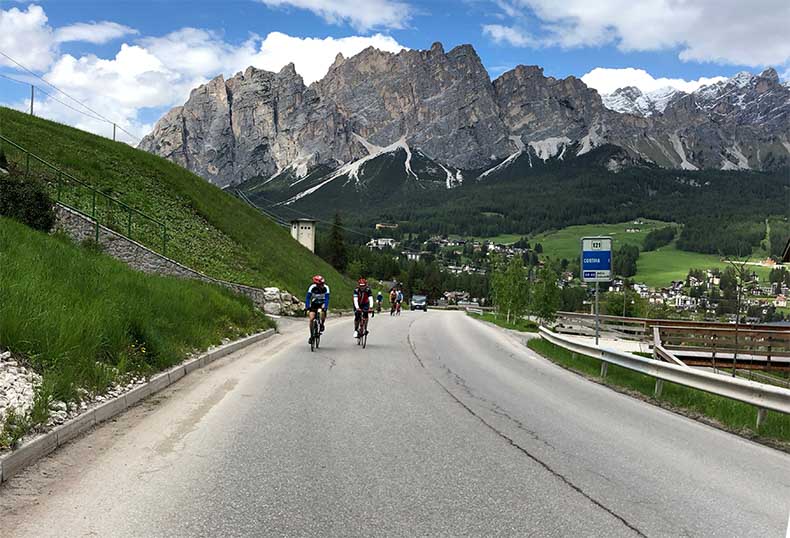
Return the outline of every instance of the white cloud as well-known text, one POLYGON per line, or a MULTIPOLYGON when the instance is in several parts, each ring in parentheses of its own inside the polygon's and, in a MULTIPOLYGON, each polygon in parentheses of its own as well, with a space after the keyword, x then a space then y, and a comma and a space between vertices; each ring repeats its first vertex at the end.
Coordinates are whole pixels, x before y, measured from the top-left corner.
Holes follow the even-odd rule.
MULTIPOLYGON (((221 34, 203 29, 184 28, 163 36, 141 38, 130 44, 124 43, 113 57, 101 58, 91 54, 76 56, 66 54, 48 61, 45 79, 138 137, 145 135, 152 127, 141 118, 164 113, 169 107, 184 103, 192 89, 222 73, 226 78, 251 65, 274 72, 291 62, 307 84, 323 77, 339 52, 348 58, 371 46, 396 53, 404 48, 394 38, 380 34, 339 38, 300 38, 274 31, 263 38, 253 35, 237 45, 226 41, 221 34)), ((105 122, 81 114, 48 97, 39 95, 36 100, 36 114, 107 136, 112 134, 112 126, 105 122)), ((62 39, 86 39, 82 31, 89 26, 106 28, 105 37, 113 32, 130 32, 126 27, 113 27, 103 23, 91 23, 87 25, 74 25, 60 35, 62 39)), ((49 45, 56 42, 53 31, 46 26, 46 14, 38 8, 32 11, 37 27, 45 29, 44 38, 49 45)), ((81 107, 55 91, 44 87, 53 96, 74 108, 81 107)), ((29 102, 6 103, 16 108, 27 109, 29 102)))
POLYGON ((55 41, 59 43, 76 41, 97 44, 103 44, 116 39, 129 35, 137 34, 138 30, 114 22, 106 21, 100 22, 80 23, 58 28, 54 34, 55 41))
POLYGON ((619 88, 635 86, 645 93, 666 87, 671 87, 689 93, 703 86, 726 80, 726 77, 704 77, 694 80, 688 80, 677 78, 654 77, 644 70, 635 68, 595 68, 581 77, 582 81, 589 87, 596 89, 601 94, 609 94, 619 88))
MULTIPOLYGON (((4 10, 0 9, 0 50, 32 69, 41 70, 49 66, 54 57, 55 51, 53 33, 47 22, 47 17, 43 9, 36 5, 29 5, 26 11, 15 8, 4 10)), ((0 55, 0 66, 15 66, 12 62, 0 55)))
POLYGON ((542 22, 540 31, 532 36, 523 32, 525 45, 531 45, 530 38, 540 44, 566 47, 597 46, 613 43, 623 51, 679 50, 681 60, 702 61, 756 66, 763 65, 782 65, 790 62, 790 40, 788 36, 788 22, 790 18, 790 3, 786 0, 757 0, 750 2, 739 0, 697 0, 693 2, 668 0, 600 0, 594 3, 587 0, 565 0, 561 3, 550 0, 497 0, 497 4, 506 6, 505 12, 518 13, 516 27, 525 25, 533 14, 542 22))
POLYGON ((139 40, 139 44, 161 61, 163 65, 174 71, 188 76, 213 77, 219 74, 230 74, 249 65, 248 59, 256 54, 258 38, 254 36, 240 45, 233 45, 224 41, 219 33, 207 30, 192 28, 184 28, 159 37, 146 37, 139 40))
POLYGON ((164 36, 140 39, 139 44, 162 62, 170 70, 192 76, 211 78, 221 73, 230 76, 250 66, 275 72, 289 63, 294 63, 296 70, 308 85, 324 76, 339 52, 346 57, 352 56, 371 46, 387 52, 397 52, 405 48, 392 37, 379 34, 338 38, 328 37, 324 38, 296 37, 279 32, 271 32, 264 38, 252 36, 244 42, 235 46, 226 42, 216 33, 200 29, 186 28, 164 36))
MULTIPOLYGON (((42 6, 30 4, 25 11, 15 7, 6 10, 0 9, 0 50, 30 69, 40 71, 47 69, 57 57, 59 43, 76 41, 100 44, 128 35, 138 33, 133 29, 117 23, 106 21, 101 22, 79 23, 54 29, 48 23, 48 18, 42 6)), ((15 63, 0 55, 0 66, 18 68, 15 63)))
POLYGON ((359 31, 364 32, 374 28, 386 28, 401 29, 405 27, 411 16, 412 9, 409 4, 396 0, 364 0, 356 2, 350 2, 346 0, 258 0, 270 7, 281 8, 290 7, 308 10, 321 17, 331 24, 338 24, 346 22, 359 31))
POLYGON ((539 44, 533 37, 514 27, 510 27, 496 24, 483 25, 483 33, 491 38, 495 42, 500 44, 504 43, 519 47, 535 46, 539 44))
POLYGON ((397 52, 404 49, 394 38, 380 34, 369 36, 353 36, 341 38, 302 38, 294 37, 278 32, 271 32, 260 44, 259 51, 249 59, 249 65, 276 72, 288 63, 293 62, 296 70, 304 79, 307 85, 323 77, 339 52, 348 58, 371 46, 384 51, 397 52))

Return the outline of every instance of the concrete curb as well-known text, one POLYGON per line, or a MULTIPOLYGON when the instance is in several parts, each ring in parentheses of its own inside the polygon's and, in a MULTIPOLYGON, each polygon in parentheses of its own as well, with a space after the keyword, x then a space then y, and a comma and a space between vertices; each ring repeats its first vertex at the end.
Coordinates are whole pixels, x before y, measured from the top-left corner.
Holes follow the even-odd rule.
POLYGON ((192 371, 202 368, 219 359, 248 346, 266 339, 275 334, 275 329, 270 329, 226 344, 154 376, 146 383, 128 392, 91 409, 47 433, 27 442, 7 455, 0 457, 0 483, 7 481, 18 472, 95 425, 114 417, 120 414, 145 398, 164 389, 179 380, 192 371))

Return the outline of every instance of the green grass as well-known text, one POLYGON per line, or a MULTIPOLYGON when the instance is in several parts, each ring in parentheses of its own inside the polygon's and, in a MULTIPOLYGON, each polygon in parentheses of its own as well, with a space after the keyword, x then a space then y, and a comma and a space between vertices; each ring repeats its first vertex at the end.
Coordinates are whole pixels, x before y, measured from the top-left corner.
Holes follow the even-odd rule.
MULTIPOLYGON (((679 250, 672 243, 655 251, 641 253, 637 261, 637 273, 632 279, 636 281, 644 283, 652 287, 667 286, 672 280, 684 280, 690 269, 695 268, 699 269, 726 268, 729 264, 716 255, 698 253, 679 250)), ((770 271, 768 267, 750 266, 759 277, 761 282, 767 281, 770 271)))
MULTIPOLYGON (((756 432, 756 408, 750 405, 674 384, 665 382, 660 400, 675 407, 711 418, 730 429, 750 435, 757 434, 762 437, 785 442, 790 441, 790 416, 769 411, 767 419, 756 432)), ((600 373, 600 361, 591 357, 573 353, 540 338, 529 340, 528 347, 552 361, 572 370, 590 377, 598 377, 600 373)), ((636 391, 652 400, 656 379, 610 364, 607 375, 603 380, 605 384, 636 391)))
MULTIPOLYGON (((336 305, 348 307, 351 303, 351 284, 326 263, 293 240, 288 231, 280 227, 251 207, 181 167, 164 159, 119 143, 59 124, 0 107, 0 133, 48 161, 82 180, 165 223, 169 239, 166 254, 182 263, 215 277, 259 287, 274 286, 283 288, 299 296, 305 291, 315 273, 323 273, 334 292, 336 305)), ((154 248, 159 248, 160 238, 154 228, 140 228, 140 240, 154 248)), ((9 160, 20 159, 20 154, 5 146, 9 160)), ((80 200, 86 207, 91 202, 84 195, 80 200)), ((123 221, 125 217, 115 216, 123 221)))
MULTIPOLYGON (((580 239, 585 236, 607 235, 612 237, 614 251, 625 244, 637 246, 641 248, 645 237, 651 230, 670 225, 671 223, 647 219, 640 219, 644 224, 638 225, 630 221, 614 224, 598 224, 571 226, 560 230, 543 233, 530 238, 530 244, 541 243, 543 250, 543 257, 574 259, 580 256, 580 239), (640 232, 628 233, 624 230, 635 227, 640 228, 640 232)), ((725 268, 728 264, 717 255, 707 254, 678 250, 673 243, 650 252, 641 252, 637 264, 637 273, 632 280, 655 288, 667 286, 674 280, 684 280, 691 268, 702 269, 725 268)), ((769 267, 751 266, 759 276, 761 281, 766 281, 770 271, 769 267)))
POLYGON ((519 319, 515 321, 508 322, 504 316, 499 314, 488 312, 484 312, 480 315, 469 312, 466 315, 492 323, 504 328, 524 332, 537 332, 538 328, 537 324, 529 320, 523 319, 519 319))
POLYGON ((580 255, 580 243, 582 237, 603 235, 612 237, 614 251, 624 245, 635 245, 641 247, 645 237, 652 230, 670 225, 670 223, 647 219, 637 219, 642 221, 642 224, 635 224, 631 221, 614 224, 595 224, 571 226, 558 230, 539 234, 529 238, 531 246, 540 243, 543 248, 543 255, 558 259, 578 259, 580 255), (640 228, 639 232, 629 233, 625 231, 629 228, 640 228))
MULTIPOLYGON (((234 338, 274 326, 272 322, 252 305, 250 301, 223 288, 198 281, 150 275, 132 270, 124 264, 93 249, 78 245, 62 235, 48 235, 6 218, 0 218, 0 347, 11 350, 45 378, 39 396, 71 402, 79 401, 83 393, 98 394, 130 374, 149 374, 182 361, 189 352, 219 344, 223 338, 234 338)), ((46 420, 46 404, 39 411, 39 422, 46 420)))

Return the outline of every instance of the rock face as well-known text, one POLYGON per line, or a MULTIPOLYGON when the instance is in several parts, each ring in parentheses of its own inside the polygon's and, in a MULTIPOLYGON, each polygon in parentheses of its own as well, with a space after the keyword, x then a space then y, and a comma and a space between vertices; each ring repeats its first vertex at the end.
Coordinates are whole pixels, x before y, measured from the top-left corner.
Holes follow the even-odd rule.
POLYGON ((405 50, 395 54, 369 48, 349 59, 339 55, 324 78, 306 87, 292 64, 275 73, 250 68, 225 81, 221 76, 194 90, 186 104, 167 113, 139 147, 172 160, 222 187, 249 181, 283 183, 293 198, 310 194, 341 175, 355 184, 362 166, 374 156, 394 150, 402 151, 404 174, 420 179, 412 164, 413 155, 430 162, 430 181, 452 187, 470 177, 486 177, 493 168, 502 169, 518 158, 568 159, 607 143, 622 147, 635 159, 669 168, 772 169, 790 164, 790 88, 781 84, 773 68, 756 75, 745 73, 687 95, 671 89, 644 94, 635 88, 624 88, 604 98, 575 77, 560 79, 545 76, 539 66, 518 66, 492 82, 472 46, 463 45, 446 52, 438 42, 428 50, 405 50))

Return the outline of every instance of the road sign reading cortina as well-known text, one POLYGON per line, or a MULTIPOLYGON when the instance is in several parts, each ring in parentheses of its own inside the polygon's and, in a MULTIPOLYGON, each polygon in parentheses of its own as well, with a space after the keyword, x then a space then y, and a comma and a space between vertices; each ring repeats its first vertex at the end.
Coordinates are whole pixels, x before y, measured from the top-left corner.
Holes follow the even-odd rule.
POLYGON ((612 241, 611 237, 586 237, 581 240, 582 253, 581 256, 581 274, 583 282, 607 282, 611 280, 612 274, 612 266, 611 249, 612 241))

